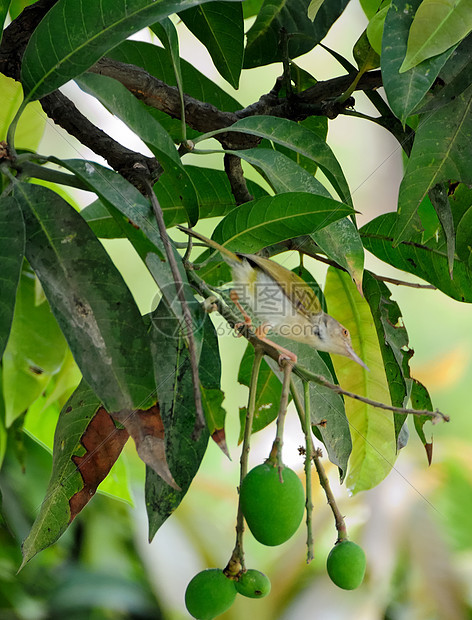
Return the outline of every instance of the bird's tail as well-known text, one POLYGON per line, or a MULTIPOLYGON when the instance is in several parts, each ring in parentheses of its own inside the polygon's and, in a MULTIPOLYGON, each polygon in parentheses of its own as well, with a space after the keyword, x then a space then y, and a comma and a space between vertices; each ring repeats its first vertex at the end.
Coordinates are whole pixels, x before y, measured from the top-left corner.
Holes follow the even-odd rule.
POLYGON ((177 228, 188 235, 197 239, 203 242, 207 246, 220 252, 225 260, 231 264, 237 263, 237 264, 241 263, 241 258, 234 253, 215 241, 206 237, 200 233, 188 228, 178 225, 177 228))

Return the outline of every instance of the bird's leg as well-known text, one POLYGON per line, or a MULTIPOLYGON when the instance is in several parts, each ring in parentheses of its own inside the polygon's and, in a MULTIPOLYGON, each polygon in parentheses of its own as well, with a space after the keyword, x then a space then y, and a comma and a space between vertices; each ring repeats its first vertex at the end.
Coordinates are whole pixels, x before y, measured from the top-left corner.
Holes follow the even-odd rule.
POLYGON ((280 367, 283 371, 283 368, 281 362, 284 360, 288 360, 294 363, 297 363, 297 357, 294 353, 278 344, 272 341, 266 337, 266 335, 270 329, 270 324, 265 323, 260 326, 256 328, 256 336, 261 340, 273 346, 281 352, 278 361, 280 367))
MULTIPOLYGON (((235 305, 241 313, 243 315, 244 321, 243 323, 238 323, 233 327, 237 330, 242 326, 246 325, 247 326, 252 326, 252 320, 250 316, 246 312, 239 302, 239 298, 237 292, 233 289, 229 293, 230 298, 235 305)), ((241 336, 241 334, 238 335, 241 336)))

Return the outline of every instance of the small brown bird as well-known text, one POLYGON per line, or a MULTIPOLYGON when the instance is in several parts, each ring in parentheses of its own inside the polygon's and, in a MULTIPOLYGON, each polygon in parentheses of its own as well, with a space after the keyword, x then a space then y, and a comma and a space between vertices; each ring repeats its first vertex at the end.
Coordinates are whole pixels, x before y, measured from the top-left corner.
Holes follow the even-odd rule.
POLYGON ((297 357, 291 352, 266 338, 267 331, 271 330, 289 339, 308 344, 317 350, 346 356, 368 370, 366 365, 353 349, 349 332, 343 325, 322 310, 320 302, 312 288, 296 274, 273 261, 253 254, 234 253, 218 243, 193 230, 178 226, 180 230, 201 241, 209 247, 219 251, 232 270, 234 286, 231 297, 244 315, 246 323, 250 323, 250 319, 241 306, 239 300, 249 305, 262 324, 256 331, 259 338, 273 345, 295 363, 297 357))

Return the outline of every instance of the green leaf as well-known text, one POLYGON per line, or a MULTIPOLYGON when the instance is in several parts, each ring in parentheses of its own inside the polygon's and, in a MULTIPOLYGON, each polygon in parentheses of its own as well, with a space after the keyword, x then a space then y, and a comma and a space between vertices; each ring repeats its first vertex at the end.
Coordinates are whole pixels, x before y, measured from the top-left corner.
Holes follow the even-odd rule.
POLYGON ((280 32, 283 27, 288 35, 288 58, 295 58, 313 49, 324 37, 346 7, 348 0, 331 0, 322 4, 313 23, 308 16, 308 6, 311 0, 265 0, 258 12, 256 20, 248 32, 244 63, 244 68, 252 68, 283 60, 283 51, 280 44, 280 32))
POLYGON ((158 159, 161 154, 165 155, 175 163, 180 165, 180 159, 173 141, 169 135, 152 115, 146 113, 148 108, 133 95, 118 81, 109 77, 92 73, 86 73, 75 80, 82 90, 98 99, 104 107, 121 120, 137 135, 142 139, 158 159))
MULTIPOLYGON (((342 200, 347 204, 351 204, 349 188, 340 165, 326 142, 315 133, 295 122, 286 119, 268 116, 253 116, 238 121, 231 126, 231 132, 236 131, 264 138, 286 147, 314 161, 322 170, 342 200)), ((194 141, 197 143, 207 138, 228 131, 226 128, 202 136, 194 141)))
POLYGON ((225 395, 221 388, 221 361, 217 335, 212 323, 205 317, 204 330, 204 335, 201 355, 201 359, 206 362, 199 365, 199 373, 201 385, 202 402, 206 421, 209 433, 219 445, 223 442, 225 446, 224 424, 226 416, 226 412, 222 405, 225 395))
POLYGON ((382 3, 382 0, 360 0, 360 3, 365 14, 368 20, 372 19, 372 18, 377 12, 379 8, 382 3))
POLYGON ((184 95, 182 75, 180 59, 179 42, 177 30, 170 18, 166 18, 151 26, 151 30, 159 37, 167 52, 173 67, 176 85, 178 89, 181 107, 181 121, 182 129, 180 141, 184 141, 186 137, 184 95))
POLYGON ((472 205, 466 212, 460 221, 456 231, 457 253, 459 258, 472 273, 472 237, 471 233, 472 229, 472 205))
POLYGON ((308 18, 313 22, 316 17, 316 16, 324 1, 325 0, 310 0, 310 1, 307 12, 308 18))
POLYGON ((108 239, 121 238, 125 237, 122 227, 118 225, 115 219, 103 203, 97 199, 79 212, 80 214, 88 224, 94 233, 99 238, 106 238, 108 239))
POLYGON ((439 183, 451 180, 472 184, 472 170, 470 164, 472 157, 472 87, 471 85, 451 103, 439 109, 420 121, 411 153, 400 188, 398 203, 398 217, 395 233, 395 243, 405 240, 411 240, 415 234, 415 218, 419 205, 430 189, 439 183))
POLYGON ((27 237, 26 255, 41 281, 45 293, 84 377, 110 412, 144 406, 154 389, 151 358, 144 326, 140 313, 129 290, 100 243, 79 214, 56 194, 43 187, 24 184, 17 184, 14 195, 23 210, 27 237))
POLYGON ((447 194, 447 189, 444 185, 438 184, 429 190, 429 197, 443 229, 446 241, 449 272, 452 278, 455 253, 455 235, 453 217, 451 206, 447 194))
POLYGON ((231 3, 216 1, 180 12, 179 16, 192 33, 201 41, 208 51, 218 72, 225 79, 236 89, 239 87, 239 80, 243 62, 244 50, 244 28, 242 6, 239 2, 231 3))
POLYGON ((390 106, 397 117, 405 124, 407 119, 418 104, 423 100, 444 64, 451 55, 452 51, 447 51, 436 58, 427 59, 419 65, 402 74, 398 73, 406 52, 408 33, 415 11, 421 0, 393 0, 386 18, 382 46, 381 63, 383 83, 390 106))
MULTIPOLYGON (((433 406, 428 391, 425 386, 416 380, 413 380, 411 395, 411 404, 414 409, 422 410, 426 409, 433 412, 433 406)), ((428 442, 424 433, 424 425, 432 419, 428 416, 424 416, 414 415, 414 425, 417 433, 425 448, 429 465, 432 461, 432 451, 433 447, 432 440, 428 442)))
MULTIPOLYGON (((282 390, 281 382, 264 359, 262 359, 256 389, 256 397, 252 433, 256 432, 263 429, 277 417, 282 390)), ((238 375, 238 382, 243 385, 249 387, 252 367, 254 362, 254 346, 248 345, 242 358, 240 363, 238 375)), ((243 440, 247 407, 239 407, 240 427, 239 443, 243 440)))
POLYGON ((417 65, 424 60, 442 53, 460 41, 472 31, 472 8, 469 0, 443 0, 439 2, 435 0, 423 0, 416 12, 409 34, 407 52, 399 72, 403 72, 417 65))
POLYGON ((58 421, 54 440, 52 472, 43 503, 30 531, 22 546, 23 560, 22 567, 37 553, 55 542, 67 528, 71 521, 95 492, 97 486, 107 474, 114 461, 118 456, 128 436, 127 431, 116 429, 111 418, 100 405, 100 401, 86 383, 82 382, 62 410, 58 421), (97 447, 86 449, 84 442, 85 434, 91 423, 95 427, 97 447), (87 471, 97 475, 94 483, 87 479, 87 471), (88 464, 84 455, 93 451, 93 456, 88 457, 88 464))
MULTIPOLYGON (((409 360, 413 354, 413 350, 409 348, 409 338, 403 323, 401 312, 397 304, 391 297, 391 292, 384 283, 374 278, 370 272, 366 270, 363 285, 363 291, 370 308, 376 330, 383 361, 390 394, 390 399, 393 406, 400 407, 407 406, 409 391, 407 382, 410 378, 409 360)), ((406 416, 401 414, 394 414, 397 441, 406 416)))
POLYGON ((66 343, 47 302, 35 303, 35 277, 31 271, 25 269, 22 274, 17 293, 15 311, 12 324, 10 337, 3 358, 3 396, 5 404, 5 423, 8 428, 36 400, 47 386, 52 376, 59 372, 66 354, 66 343))
MULTIPOLYGON (((421 233, 416 233, 411 241, 400 243, 397 247, 393 247, 393 235, 396 224, 396 213, 387 213, 376 218, 364 226, 360 231, 365 248, 379 258, 397 268, 415 275, 434 285, 447 295, 459 301, 472 303, 472 273, 467 264, 456 258, 454 262, 453 279, 450 277, 448 265, 446 244, 442 230, 438 231, 437 239, 433 237, 423 244, 421 233)), ((469 228, 469 243, 472 247, 472 241, 469 228)))
MULTIPOLYGON (((27 105, 19 121, 16 132, 15 145, 17 149, 25 149, 36 150, 43 134, 46 122, 46 117, 39 102, 33 102, 27 105)), ((2 94, 2 105, 0 108, 0 140, 6 140, 8 129, 23 99, 21 84, 13 79, 0 73, 0 91, 2 94)))
MULTIPOLYGON (((388 402, 390 396, 376 331, 368 303, 361 296, 347 274, 330 266, 327 275, 325 290, 329 313, 342 323, 350 332, 354 349, 368 366, 371 372, 368 372, 347 358, 340 356, 332 357, 339 383, 343 388, 384 403, 388 402)), ((347 480, 347 485, 352 493, 372 488, 381 482, 392 469, 396 456, 396 441, 394 424, 391 412, 373 408, 359 401, 345 398, 346 413, 350 424, 353 444, 347 480)))
POLYGON ((263 173, 264 177, 269 183, 276 193, 285 193, 293 191, 303 191, 330 198, 331 196, 328 190, 311 174, 291 159, 282 153, 272 149, 259 147, 254 149, 231 151, 226 151, 237 156, 251 164, 263 173))
POLYGON ((1 42, 4 25, 8 14, 10 2, 12 0, 1 0, 0 5, 0 42, 1 42))
POLYGON ((9 197, 2 197, 0 201, 0 262, 1 266, 0 275, 0 360, 3 355, 10 331, 14 312, 16 293, 20 277, 23 261, 25 241, 25 231, 21 211, 14 200, 9 197))
POLYGON ((314 233, 327 225, 352 213, 351 208, 332 199, 307 193, 295 192, 287 194, 279 194, 275 196, 269 196, 243 204, 232 211, 218 224, 213 235, 214 240, 235 251, 254 253, 271 244, 301 235, 314 233))
MULTIPOLYGON (((184 497, 199 467, 207 447, 209 435, 207 429, 203 430, 197 440, 193 436, 195 417, 195 409, 189 356, 178 323, 165 302, 161 301, 152 318, 150 335, 159 394, 159 406, 165 429, 166 451, 169 467, 181 490, 173 489, 147 467, 145 489, 146 503, 149 525, 149 540, 151 540, 164 521, 173 513, 184 497)), ((207 316, 203 328, 205 336, 210 332, 210 340, 214 340, 213 329, 207 316)), ((206 376, 205 368, 208 362, 208 354, 200 357, 199 372, 206 376)))
MULTIPOLYGON (((177 86, 174 70, 169 62, 166 50, 148 43, 136 41, 125 41, 107 54, 110 58, 123 62, 140 66, 153 76, 172 86, 177 86)), ((216 84, 186 61, 180 58, 182 81, 185 86, 185 93, 201 101, 205 101, 214 105, 219 109, 233 112, 243 107, 239 102, 225 92, 216 84)), ((179 142, 181 138, 181 120, 171 118, 168 114, 152 108, 148 108, 148 113, 153 115, 169 133, 175 142, 179 142)), ((201 133, 187 127, 187 137, 192 139, 201 133)))
MULTIPOLYGON (((317 430, 326 448, 327 454, 331 462, 339 467, 341 482, 344 481, 352 448, 351 435, 342 397, 331 390, 315 383, 310 383, 311 423, 317 430)), ((285 339, 277 335, 271 335, 271 339, 284 346, 297 355, 298 363, 312 372, 324 376, 328 381, 333 382, 333 377, 327 365, 322 359, 318 352, 308 345, 285 339)), ((270 364, 280 382, 282 378, 276 363, 271 360, 270 364)), ((294 376, 295 385, 297 386, 299 394, 303 394, 302 380, 294 376)))
POLYGON ((60 0, 46 15, 32 35, 23 57, 21 78, 27 100, 39 99, 85 71, 107 52, 125 39, 143 28, 172 14, 196 5, 207 0, 164 0, 160 2, 153 0, 133 0, 131 5, 125 0, 102 0, 98 6, 96 0, 60 0))
MULTIPOLYGON (((440 71, 434 88, 432 88, 424 99, 413 111, 415 113, 423 113, 431 111, 448 104, 467 88, 472 81, 472 36, 471 34, 456 47, 440 71)), ((425 63, 435 61, 432 58, 431 61, 425 61, 425 63)))
POLYGON ((374 51, 380 56, 382 49, 382 40, 384 29, 384 25, 387 13, 389 9, 389 4, 376 13, 370 20, 366 30, 366 35, 374 51))
POLYGON ((353 50, 353 56, 360 72, 364 72, 376 68, 380 66, 380 57, 378 52, 374 50, 369 41, 366 30, 355 43, 353 50))
MULTIPOLYGON (((256 149, 234 151, 234 153, 263 172, 268 181, 277 193, 302 191, 328 197, 329 193, 323 185, 311 174, 281 153, 267 149, 258 148, 256 149)), ((312 234, 313 239, 327 256, 348 270, 358 287, 362 287, 362 278, 364 259, 364 250, 358 231, 350 219, 343 218, 326 226, 312 234)))
MULTIPOLYGON (((236 207, 235 200, 231 190, 227 175, 223 171, 195 166, 185 166, 185 171, 190 178, 196 192, 200 213, 200 219, 223 216, 236 207)), ((186 212, 183 206, 179 205, 181 193, 176 191, 175 183, 171 183, 168 175, 162 175, 155 189, 164 215, 164 219, 167 227, 187 222, 186 212)), ((104 204, 97 200, 92 203, 80 212, 81 216, 85 219, 96 235, 101 238, 117 238, 125 236, 122 227, 117 224, 115 219, 104 204)), ((253 182, 247 181, 249 192, 256 197, 261 197, 268 194, 260 186, 253 182)), ((110 179, 114 176, 119 177, 118 173, 111 173, 110 179)))

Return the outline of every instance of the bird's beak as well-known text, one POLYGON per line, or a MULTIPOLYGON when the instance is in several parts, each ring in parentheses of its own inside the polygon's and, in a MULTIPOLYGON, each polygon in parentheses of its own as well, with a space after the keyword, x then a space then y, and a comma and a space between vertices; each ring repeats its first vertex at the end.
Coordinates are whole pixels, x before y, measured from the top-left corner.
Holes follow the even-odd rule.
POLYGON ((368 367, 363 361, 354 351, 352 347, 353 346, 348 345, 346 348, 346 356, 348 357, 357 363, 368 371, 371 371, 368 367))

